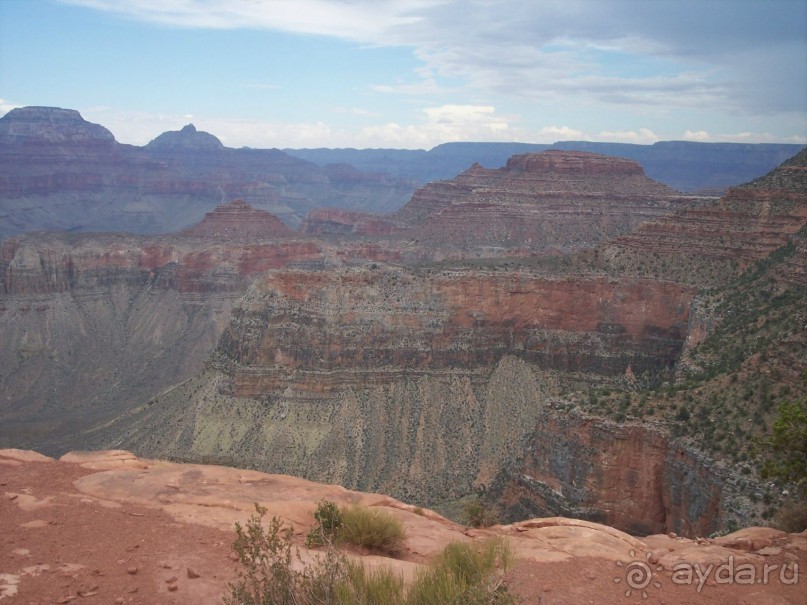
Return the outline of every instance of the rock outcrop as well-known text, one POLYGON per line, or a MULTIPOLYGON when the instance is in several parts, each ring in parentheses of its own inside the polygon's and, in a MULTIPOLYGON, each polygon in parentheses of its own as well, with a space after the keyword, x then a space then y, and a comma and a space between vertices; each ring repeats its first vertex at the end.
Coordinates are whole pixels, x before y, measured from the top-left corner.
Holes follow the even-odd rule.
MULTIPOLYGON (((722 528, 745 513, 733 509, 723 475, 691 444, 682 444, 648 422, 619 427, 602 419, 575 422, 570 412, 593 390, 621 389, 629 401, 633 391, 675 380, 683 348, 696 346, 717 324, 697 287, 724 283, 754 259, 779 245, 777 267, 798 289, 803 279, 803 243, 792 233, 804 220, 800 165, 721 202, 736 209, 719 216, 719 228, 744 232, 724 259, 696 247, 703 234, 688 235, 688 218, 713 209, 675 209, 695 202, 645 178, 636 163, 586 154, 556 152, 516 157, 502 170, 473 167, 454 180, 423 188, 403 210, 387 219, 324 211, 311 216, 342 230, 337 242, 324 243, 289 231, 273 218, 239 200, 209 213, 201 224, 173 236, 30 235, 6 240, 1 255, 0 339, 12 354, 0 356, 0 395, 5 401, 0 436, 13 445, 35 444, 50 453, 76 447, 124 447, 145 455, 241 465, 386 493, 426 505, 457 499, 499 481, 501 500, 513 511, 578 514, 636 532, 675 531, 692 535, 722 528), (725 262, 734 272, 715 278, 689 270, 702 260, 725 262), (651 224, 593 250, 579 250, 647 219, 651 224), (645 266, 616 266, 629 248, 645 266), (680 234, 693 250, 685 259, 671 243, 680 234), (547 254, 548 248, 575 250, 574 255, 547 254), (638 457, 652 461, 648 469, 637 468, 638 457), (640 234, 663 226, 656 238, 640 234)), ((799 375, 802 338, 790 333, 781 339, 794 359, 774 368, 783 376, 799 375)), ((352 172, 338 167, 330 171, 350 183, 352 172)), ((738 295, 735 310, 748 301, 738 295)))
POLYGON ((717 605, 772 603, 798 605, 804 599, 798 573, 807 563, 807 537, 754 526, 720 538, 692 540, 659 534, 638 539, 602 524, 556 517, 537 519, 471 531, 434 513, 382 495, 358 492, 290 477, 219 466, 188 465, 138 458, 124 451, 68 453, 58 461, 20 450, 1 450, 0 531, 5 547, 0 552, 0 600, 35 602, 67 602, 94 598, 114 602, 166 602, 191 604, 219 602, 238 572, 231 549, 234 522, 245 523, 257 502, 294 531, 292 539, 302 562, 312 562, 323 550, 306 547, 303 537, 313 524, 313 512, 319 501, 328 500, 340 506, 358 504, 388 513, 403 524, 406 534, 405 550, 395 558, 352 551, 347 556, 370 569, 388 568, 409 582, 450 543, 499 538, 507 542, 515 557, 503 580, 509 592, 525 603, 619 603, 629 597, 656 605, 689 603, 704 596, 717 605))
POLYGON ((207 373, 157 400, 154 406, 109 428, 128 448, 173 457, 251 465, 363 489, 379 490, 426 504, 462 496, 493 477, 507 461, 521 454, 549 398, 559 393, 562 382, 620 381, 627 371, 646 378, 670 371, 682 345, 691 291, 676 285, 641 281, 614 282, 599 277, 549 278, 523 271, 414 271, 379 265, 320 271, 282 270, 268 273, 255 282, 234 312, 207 373))
POLYGON ((440 271, 411 272, 397 267, 380 266, 316 272, 292 270, 269 273, 257 280, 233 316, 232 323, 223 336, 220 349, 232 362, 236 396, 278 395, 289 386, 302 391, 329 391, 332 380, 341 383, 341 372, 350 372, 352 382, 368 371, 376 383, 386 371, 437 371, 454 368, 466 370, 493 366, 505 355, 513 355, 543 368, 608 375, 622 375, 630 365, 635 373, 656 372, 671 368, 682 344, 692 290, 658 282, 613 282, 599 277, 543 278, 526 272, 440 271))
POLYGON ((628 232, 644 221, 658 218, 703 201, 679 193, 646 177, 640 165, 632 161, 582 152, 546 151, 542 153, 513 156, 504 168, 491 170, 476 164, 452 180, 429 184, 416 191, 409 203, 386 219, 374 216, 321 214, 310 214, 302 226, 308 233, 345 235, 390 236, 400 239, 416 239, 421 246, 484 250, 488 256, 496 250, 523 251, 568 250, 595 245, 602 241, 628 232))
POLYGON ((490 483, 489 496, 503 506, 507 519, 520 519, 556 514, 595 521, 623 529, 634 535, 674 532, 681 535, 694 536, 711 535, 719 530, 725 507, 730 506, 726 479, 729 473, 708 458, 671 441, 669 435, 658 426, 636 423, 617 423, 569 412, 549 411, 542 415, 518 462, 511 464, 490 483))
POLYGON ((673 215, 645 223, 634 231, 604 246, 603 256, 611 267, 634 272, 640 264, 646 264, 645 272, 663 273, 660 263, 683 265, 684 272, 678 273, 672 265, 666 273, 682 281, 706 280, 709 285, 723 283, 753 262, 766 257, 783 245, 807 223, 807 148, 767 175, 740 187, 733 188, 717 202, 706 206, 686 209, 673 215), (728 267, 727 263, 731 263, 731 269, 719 271, 711 278, 703 272, 713 266, 728 267))
POLYGON ((297 233, 286 226, 275 216, 267 212, 253 208, 242 200, 235 201, 219 206, 212 211, 207 213, 201 222, 182 232, 182 235, 215 239, 224 239, 229 241, 244 239, 267 239, 297 237, 297 233))
POLYGON ((26 107, 13 109, 0 120, 0 139, 5 145, 19 146, 24 149, 44 145, 77 144, 82 147, 90 146, 103 149, 110 149, 115 142, 114 135, 101 125, 85 122, 78 111, 51 107, 26 107))

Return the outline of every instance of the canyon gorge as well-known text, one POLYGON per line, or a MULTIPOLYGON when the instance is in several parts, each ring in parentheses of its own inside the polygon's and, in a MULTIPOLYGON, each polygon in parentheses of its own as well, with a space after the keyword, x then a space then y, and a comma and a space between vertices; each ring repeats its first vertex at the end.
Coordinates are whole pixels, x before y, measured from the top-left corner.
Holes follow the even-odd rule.
POLYGON ((470 496, 480 497, 506 521, 561 515, 596 521, 638 535, 673 532, 694 538, 761 521, 757 495, 771 489, 755 476, 749 446, 773 420, 774 402, 807 394, 807 243, 807 150, 770 172, 721 196, 682 192, 649 178, 638 162, 568 148, 514 155, 499 169, 472 164, 452 178, 415 187, 413 181, 339 165, 320 167, 276 150, 232 150, 191 126, 158 137, 143 149, 120 145, 106 130, 69 113, 30 111, 4 122, 3 223, 26 231, 22 216, 34 216, 46 228, 64 227, 59 209, 44 202, 67 191, 71 212, 95 217, 78 231, 12 234, 9 227, 0 248, 0 447, 23 447, 58 456, 71 449, 126 449, 144 457, 232 465, 381 493, 448 512, 470 496), (732 447, 714 436, 734 422, 743 424, 732 447), (140 234, 78 232, 114 224, 140 234), (106 160, 92 176, 85 167, 100 149, 106 160), (129 190, 105 210, 108 191, 129 190), (25 164, 26 153, 50 160, 25 164), (127 171, 132 162, 141 167, 136 179, 127 171))

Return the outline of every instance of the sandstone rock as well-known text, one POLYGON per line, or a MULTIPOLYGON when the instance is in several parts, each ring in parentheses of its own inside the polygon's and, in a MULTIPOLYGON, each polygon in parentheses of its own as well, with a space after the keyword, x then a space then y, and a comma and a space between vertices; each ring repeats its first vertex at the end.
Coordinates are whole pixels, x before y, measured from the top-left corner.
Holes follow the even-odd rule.
POLYGON ((195 579, 201 577, 200 574, 190 567, 187 567, 187 575, 189 579, 195 579))
POLYGON ((55 460, 51 457, 45 456, 37 452, 28 450, 21 450, 13 448, 8 448, 6 449, 0 449, 0 458, 6 458, 22 462, 51 462, 55 460))
POLYGON ((782 547, 767 546, 759 549, 755 549, 756 554, 764 556, 771 556, 780 554, 782 551, 782 547))

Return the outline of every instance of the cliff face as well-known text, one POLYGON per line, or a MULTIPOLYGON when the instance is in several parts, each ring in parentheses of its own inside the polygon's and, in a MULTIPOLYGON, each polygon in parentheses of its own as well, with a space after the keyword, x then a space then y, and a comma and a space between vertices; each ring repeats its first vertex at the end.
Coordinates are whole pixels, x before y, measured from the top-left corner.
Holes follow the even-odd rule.
POLYGON ((0 249, 0 340, 4 349, 0 361, 0 395, 3 401, 0 443, 35 443, 49 451, 59 451, 67 442, 82 444, 81 433, 199 372, 229 319, 230 308, 258 274, 290 263, 321 259, 324 251, 317 242, 289 237, 290 231, 275 218, 237 202, 212 213, 194 230, 171 237, 59 234, 28 235, 5 240, 0 249))
POLYGON ((409 272, 402 268, 378 267, 329 271, 279 271, 261 277, 242 302, 222 340, 221 351, 233 361, 234 392, 241 397, 280 393, 290 385, 302 391, 329 391, 344 380, 343 372, 349 372, 352 380, 362 380, 363 368, 372 382, 383 378, 385 371, 437 371, 441 369, 491 367, 504 355, 514 355, 545 368, 619 376, 631 365, 635 373, 658 372, 672 367, 683 341, 691 290, 666 283, 636 281, 614 282, 601 278, 549 279, 521 272, 511 274, 479 271, 409 272))
POLYGON ((315 207, 332 206, 378 211, 397 209, 409 198, 414 187, 406 181, 381 175, 329 171, 276 150, 229 149, 216 138, 189 125, 178 131, 164 133, 142 148, 118 144, 111 133, 100 125, 88 123, 76 111, 56 108, 28 107, 9 111, 0 121, 0 238, 25 231, 54 230, 98 231, 128 231, 138 233, 165 233, 190 226, 219 204, 237 197, 279 216, 288 224, 296 227, 307 211, 315 207))
MULTIPOLYGON (((324 211, 318 216, 335 226, 362 225, 366 236, 336 245, 296 235, 275 219, 239 200, 208 213, 200 224, 172 236, 31 235, 7 239, 0 252, 0 340, 10 353, 0 358, 0 396, 5 397, 0 438, 57 452, 66 447, 127 446, 143 454, 232 463, 390 493, 425 504, 457 498, 494 484, 511 511, 563 511, 608 521, 631 531, 707 532, 731 515, 724 478, 703 458, 650 425, 618 425, 569 413, 590 390, 630 386, 619 394, 630 399, 636 389, 674 379, 683 348, 697 346, 715 326, 696 285, 720 283, 730 275, 699 283, 687 263, 722 262, 691 228, 715 208, 682 210, 669 219, 657 217, 689 202, 643 176, 636 164, 582 153, 516 157, 501 171, 474 167, 453 180, 422 189, 402 212, 386 220, 324 211), (540 255, 542 245, 574 248, 626 228, 641 216, 656 217, 651 226, 637 228, 636 257, 649 266, 616 266, 631 237, 573 255, 540 255), (487 250, 489 256, 520 255, 521 259, 478 259, 487 250), (640 235, 658 224, 664 227, 657 237, 640 235), (464 262, 442 261, 456 253, 464 262)), ((731 211, 716 215, 715 230, 741 234, 725 261, 736 272, 763 247, 783 243, 804 218, 798 161, 785 179, 775 175, 721 201, 731 211), (788 225, 782 234, 769 221, 788 225)), ((803 286, 803 243, 794 238, 777 268, 795 290, 803 286)), ((780 331, 794 370, 800 368, 802 338, 780 331)), ((784 308, 775 291, 767 305, 789 310, 803 300, 794 294, 784 308)), ((329 171, 348 184, 356 175, 340 166, 329 171)), ((202 153, 194 170, 206 171, 212 151, 202 153)), ((727 318, 748 301, 738 297, 727 318)), ((769 296, 755 281, 753 291, 769 296)))
POLYGON ((715 204, 683 210, 673 215, 645 223, 631 233, 603 246, 603 256, 608 266, 632 273, 650 274, 665 274, 681 281, 705 281, 709 286, 724 283, 752 262, 766 257, 783 245, 807 223, 807 148, 767 175, 740 187, 733 188, 715 204), (722 267, 715 275, 704 275, 710 267, 722 267), (687 265, 680 274, 673 265, 687 265))
POLYGON ((628 232, 642 222, 660 217, 698 202, 646 177, 641 167, 633 161, 580 152, 548 151, 542 153, 513 156, 504 168, 493 170, 483 168, 476 164, 452 180, 428 184, 416 191, 409 203, 387 219, 363 215, 341 216, 310 214, 303 226, 307 233, 328 233, 370 236, 376 235, 417 240, 420 245, 466 249, 494 248, 537 251, 589 247, 605 239, 628 232))
POLYGON ((681 535, 698 536, 709 535, 720 529, 729 494, 726 482, 727 472, 705 457, 673 443, 665 432, 644 424, 620 424, 574 413, 547 410, 541 417, 528 441, 521 458, 507 467, 492 481, 488 495, 502 505, 507 518, 517 519, 561 514, 605 523, 639 535, 673 532, 681 535))
POLYGON ((112 429, 127 447, 168 456, 243 464, 410 497, 424 503, 459 497, 491 480, 506 462, 522 453, 549 397, 561 392, 561 385, 589 380, 620 381, 624 374, 653 375, 670 369, 682 344, 691 292, 674 285, 637 281, 614 282, 599 278, 551 279, 524 272, 417 271, 378 266, 320 271, 282 270, 268 273, 256 281, 236 308, 208 371, 112 429))

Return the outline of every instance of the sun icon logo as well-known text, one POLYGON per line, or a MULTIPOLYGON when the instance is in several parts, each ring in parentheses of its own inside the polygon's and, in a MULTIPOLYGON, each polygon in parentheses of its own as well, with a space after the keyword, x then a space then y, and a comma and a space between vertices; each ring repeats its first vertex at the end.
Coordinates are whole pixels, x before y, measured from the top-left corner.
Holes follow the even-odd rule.
MULTIPOLYGON (((634 590, 645 599, 649 597, 646 590, 651 584, 657 589, 661 589, 661 583, 653 578, 653 570, 648 562, 652 558, 652 553, 648 552, 645 556, 645 561, 635 560, 626 564, 621 561, 616 562, 617 567, 624 568, 624 578, 627 588, 624 594, 628 597, 632 596, 634 590)), ((637 557, 635 550, 629 550, 630 557, 636 559, 637 557)), ((623 577, 615 577, 614 582, 618 584, 623 581, 623 577)), ((662 571, 664 567, 657 565, 654 571, 662 571)))

